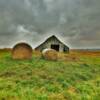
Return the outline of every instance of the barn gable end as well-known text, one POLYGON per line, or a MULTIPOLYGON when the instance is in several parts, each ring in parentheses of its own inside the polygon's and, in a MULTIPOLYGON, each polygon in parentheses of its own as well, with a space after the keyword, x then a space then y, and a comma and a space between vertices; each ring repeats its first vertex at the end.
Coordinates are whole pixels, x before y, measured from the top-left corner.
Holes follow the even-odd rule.
POLYGON ((62 42, 54 35, 50 37, 44 42, 34 49, 40 51, 41 51, 47 48, 55 49, 56 51, 61 52, 69 52, 69 47, 67 46, 62 42))

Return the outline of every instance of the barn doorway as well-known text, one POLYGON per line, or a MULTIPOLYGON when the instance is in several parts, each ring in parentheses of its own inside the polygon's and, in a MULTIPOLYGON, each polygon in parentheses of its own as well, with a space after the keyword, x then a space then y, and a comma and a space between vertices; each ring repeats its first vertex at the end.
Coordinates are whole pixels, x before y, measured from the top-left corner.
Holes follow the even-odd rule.
POLYGON ((52 44, 51 47, 51 49, 53 49, 57 51, 59 51, 59 45, 52 44))

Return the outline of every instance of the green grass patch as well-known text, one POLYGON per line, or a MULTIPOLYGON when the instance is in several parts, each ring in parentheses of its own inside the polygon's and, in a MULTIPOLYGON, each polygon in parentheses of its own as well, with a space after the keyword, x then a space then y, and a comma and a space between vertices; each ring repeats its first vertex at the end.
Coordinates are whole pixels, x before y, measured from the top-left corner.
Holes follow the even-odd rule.
POLYGON ((93 56, 93 57, 84 56, 80 56, 79 59, 81 60, 77 61, 52 61, 44 60, 44 59, 40 57, 36 57, 33 53, 33 58, 30 60, 13 60, 11 57, 9 52, 0 52, 0 100, 46 100, 99 100, 100 98, 100 57, 93 56))

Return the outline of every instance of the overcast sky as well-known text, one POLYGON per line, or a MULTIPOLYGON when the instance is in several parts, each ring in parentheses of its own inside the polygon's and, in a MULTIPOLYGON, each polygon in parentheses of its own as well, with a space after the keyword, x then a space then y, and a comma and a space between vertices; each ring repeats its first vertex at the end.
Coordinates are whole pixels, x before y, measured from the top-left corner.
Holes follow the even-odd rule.
POLYGON ((48 37, 54 34, 60 38, 58 39, 60 39, 70 47, 73 48, 100 48, 100 0, 0 0, 0 47, 2 48, 11 47, 18 42, 25 42, 29 43, 32 47, 35 47, 42 42, 48 37))

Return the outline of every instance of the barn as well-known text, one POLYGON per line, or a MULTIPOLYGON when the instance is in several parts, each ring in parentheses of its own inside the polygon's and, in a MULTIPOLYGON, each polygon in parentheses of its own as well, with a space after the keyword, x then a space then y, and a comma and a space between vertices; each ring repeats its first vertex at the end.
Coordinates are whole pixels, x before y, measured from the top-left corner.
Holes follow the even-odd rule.
POLYGON ((41 51, 47 48, 50 48, 55 50, 59 52, 67 52, 68 54, 69 50, 69 47, 67 46, 62 42, 54 35, 53 35, 50 37, 37 47, 36 46, 35 50, 41 51))

